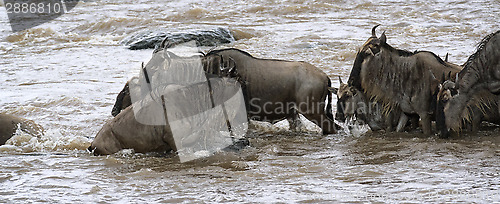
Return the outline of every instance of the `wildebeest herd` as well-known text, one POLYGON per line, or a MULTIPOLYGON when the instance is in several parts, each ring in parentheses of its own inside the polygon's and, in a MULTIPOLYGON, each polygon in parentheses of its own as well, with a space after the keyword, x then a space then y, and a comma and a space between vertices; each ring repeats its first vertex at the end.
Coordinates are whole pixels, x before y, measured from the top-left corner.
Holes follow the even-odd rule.
MULTIPOLYGON (((339 77, 340 87, 334 88, 328 76, 321 70, 306 62, 300 62, 257 58, 244 51, 233 48, 215 50, 199 54, 206 77, 226 78, 241 83, 248 119, 273 123, 285 119, 289 121, 290 129, 295 130, 300 124, 299 113, 321 128, 323 134, 335 134, 340 126, 335 124, 334 119, 340 122, 352 121, 367 124, 372 131, 421 131, 427 135, 437 134, 444 138, 464 130, 477 131, 482 121, 500 125, 500 31, 487 35, 480 43, 477 49, 462 66, 453 64, 428 51, 418 51, 412 52, 395 48, 388 44, 385 32, 378 37, 375 32, 378 25, 372 28, 372 34, 357 52, 349 78, 345 84, 339 77), (335 118, 332 109, 332 93, 338 97, 335 118), (435 131, 433 131, 433 121, 435 121, 435 131)), ((137 152, 164 151, 176 150, 171 132, 167 126, 144 125, 135 121, 128 82, 117 97, 112 113, 115 117, 100 130, 89 148, 96 155, 112 154, 122 149, 132 148, 137 152)), ((168 51, 169 46, 166 39, 153 51, 173 54, 168 51)))

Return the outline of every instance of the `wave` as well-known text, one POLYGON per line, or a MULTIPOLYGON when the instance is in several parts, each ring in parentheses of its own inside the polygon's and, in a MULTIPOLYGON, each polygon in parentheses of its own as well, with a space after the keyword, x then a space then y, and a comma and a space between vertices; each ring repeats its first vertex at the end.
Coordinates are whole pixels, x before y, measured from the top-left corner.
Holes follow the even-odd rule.
POLYGON ((13 153, 22 153, 56 151, 65 151, 84 150, 89 147, 91 142, 88 138, 81 136, 71 136, 71 137, 63 135, 60 130, 54 129, 46 130, 44 135, 39 137, 33 136, 18 129, 13 137, 8 140, 5 145, 0 146, 0 152, 13 153))

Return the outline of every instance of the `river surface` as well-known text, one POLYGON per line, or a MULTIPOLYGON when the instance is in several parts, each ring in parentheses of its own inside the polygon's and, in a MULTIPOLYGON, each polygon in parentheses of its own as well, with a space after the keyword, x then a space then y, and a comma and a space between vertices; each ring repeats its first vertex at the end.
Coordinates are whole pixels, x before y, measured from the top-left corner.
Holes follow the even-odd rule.
POLYGON ((347 81, 357 49, 367 40, 374 25, 381 24, 378 34, 385 30, 389 44, 402 49, 432 51, 441 56, 450 53, 450 62, 461 64, 473 53, 478 42, 486 35, 500 29, 500 0, 460 1, 435 0, 425 1, 399 0, 366 1, 362 0, 303 0, 275 1, 271 0, 217 1, 174 0, 168 1, 136 0, 80 1, 73 10, 49 23, 24 31, 12 34, 4 7, 0 8, 0 111, 34 120, 45 128, 45 136, 38 138, 19 133, 0 148, 0 203, 89 203, 136 203, 267 202, 398 203, 500 203, 500 128, 493 126, 477 133, 446 139, 414 133, 371 133, 363 126, 322 137, 314 125, 308 124, 308 131, 296 133, 287 130, 287 121, 276 124, 254 123, 248 134, 251 146, 239 152, 223 152, 195 162, 180 163, 176 157, 154 154, 135 154, 128 150, 109 156, 91 156, 86 149, 103 124, 112 118, 110 112, 116 96, 128 79, 136 73, 141 63, 150 59, 153 50, 129 50, 119 42, 131 34, 148 29, 162 29, 173 32, 220 27, 230 28, 239 40, 225 46, 243 49, 258 57, 306 61, 325 71, 338 87, 337 75, 347 81))

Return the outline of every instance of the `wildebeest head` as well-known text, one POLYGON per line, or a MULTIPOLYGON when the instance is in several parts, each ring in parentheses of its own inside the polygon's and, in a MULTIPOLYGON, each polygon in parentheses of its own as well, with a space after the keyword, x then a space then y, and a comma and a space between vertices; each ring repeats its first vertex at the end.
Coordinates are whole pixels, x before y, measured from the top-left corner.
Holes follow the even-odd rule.
POLYGON ((236 65, 234 61, 231 57, 227 57, 225 60, 223 56, 222 56, 218 54, 208 54, 202 58, 202 62, 204 70, 207 74, 211 74, 215 75, 219 77, 235 77, 237 76, 236 69, 236 65))
POLYGON ((124 87, 120 92, 117 97, 111 113, 112 113, 113 116, 117 116, 121 111, 122 110, 131 105, 132 105, 131 96, 130 98, 129 82, 127 82, 124 87))
POLYGON ((375 55, 379 53, 382 45, 386 43, 386 39, 385 30, 382 34, 380 38, 377 37, 375 31, 378 26, 380 26, 381 25, 377 25, 372 28, 372 35, 363 45, 359 50, 360 53, 362 53, 366 55, 375 55))
POLYGON ((343 83, 340 77, 339 75, 339 77, 340 85, 338 89, 336 88, 333 89, 332 92, 337 95, 337 109, 335 117, 336 120, 344 122, 352 118, 356 112, 358 102, 359 102, 358 90, 355 88, 347 84, 343 83))
POLYGON ((458 94, 458 90, 456 86, 456 83, 450 79, 446 80, 442 80, 445 81, 441 84, 439 84, 439 89, 437 94, 436 105, 436 127, 441 137, 447 137, 449 136, 449 132, 446 126, 445 119, 444 111, 447 106, 450 99, 454 96, 458 94))
POLYGON ((370 38, 364 43, 362 47, 358 50, 353 66, 348 82, 348 84, 352 85, 353 86, 359 90, 363 90, 361 86, 360 76, 362 64, 366 57, 370 56, 374 56, 378 54, 379 54, 380 51, 382 46, 387 43, 386 42, 386 37, 385 32, 384 32, 379 39, 376 35, 376 28, 381 25, 377 25, 372 28, 372 34, 370 38))

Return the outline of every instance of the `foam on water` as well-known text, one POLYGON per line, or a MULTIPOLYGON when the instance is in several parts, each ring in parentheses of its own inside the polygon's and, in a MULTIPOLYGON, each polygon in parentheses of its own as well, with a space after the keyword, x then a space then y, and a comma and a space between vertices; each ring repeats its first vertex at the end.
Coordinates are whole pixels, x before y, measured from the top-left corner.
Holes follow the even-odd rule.
POLYGON ((213 157, 187 164, 179 164, 174 156, 138 154, 125 150, 119 154, 106 157, 93 157, 85 150, 92 138, 107 120, 111 119, 110 112, 116 96, 128 79, 136 73, 141 63, 150 60, 152 50, 130 51, 118 43, 124 38, 141 30, 161 28, 174 33, 196 29, 211 29, 215 27, 228 27, 238 41, 227 45, 245 50, 257 57, 302 61, 307 61, 325 71, 338 87, 337 75, 347 79, 357 50, 371 34, 370 29, 377 24, 383 24, 377 31, 378 36, 385 29, 388 42, 395 47, 410 50, 430 50, 442 57, 449 52, 451 62, 462 64, 473 51, 481 38, 498 29, 499 1, 406 1, 401 0, 381 1, 354 0, 278 1, 261 0, 255 1, 203 1, 185 0, 160 2, 151 0, 126 1, 118 0, 98 1, 82 1, 70 12, 51 22, 19 33, 11 33, 6 12, 0 12, 0 111, 14 114, 33 120, 45 128, 45 135, 39 138, 20 133, 15 135, 6 145, 0 146, 0 182, 1 202, 166 202, 312 202, 429 202, 470 202, 487 203, 498 202, 500 144, 497 128, 447 140, 410 133, 373 133, 364 127, 344 125, 345 132, 333 135, 322 136, 317 128, 304 120, 307 132, 293 133, 288 130, 288 121, 283 121, 274 125, 259 122, 249 134, 251 147, 237 153, 218 153, 213 157))
POLYGON ((4 152, 17 153, 45 152, 54 152, 67 151, 82 150, 86 150, 90 145, 91 140, 89 138, 80 136, 75 136, 69 137, 65 135, 60 131, 52 129, 46 130, 42 136, 38 137, 29 134, 22 131, 18 129, 13 137, 9 139, 6 143, 6 147, 0 146, 4 152))

